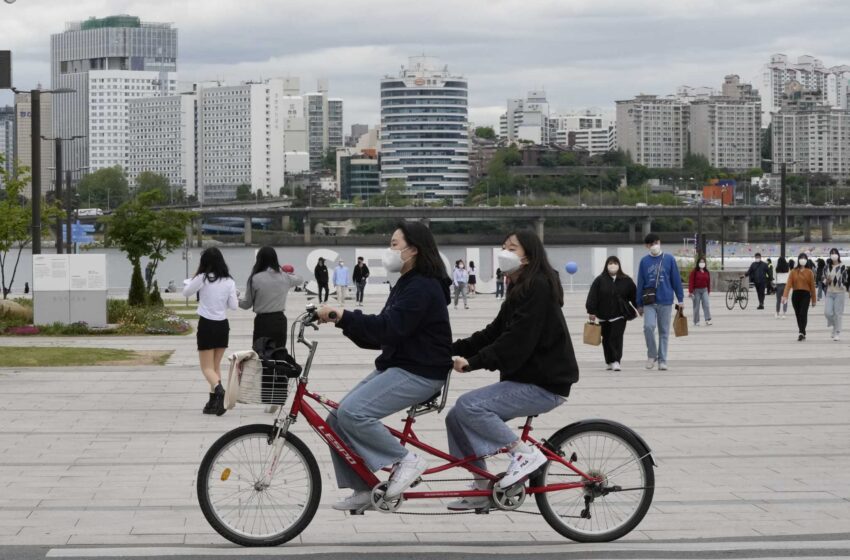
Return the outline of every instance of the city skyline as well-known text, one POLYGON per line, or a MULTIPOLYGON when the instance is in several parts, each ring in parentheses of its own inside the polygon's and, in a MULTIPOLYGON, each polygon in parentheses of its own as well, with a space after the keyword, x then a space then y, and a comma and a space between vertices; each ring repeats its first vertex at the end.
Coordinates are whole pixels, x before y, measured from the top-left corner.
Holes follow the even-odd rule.
MULTIPOLYGON (((470 122, 497 127, 507 99, 524 96, 527 90, 545 88, 554 111, 562 113, 594 106, 613 117, 615 101, 641 93, 665 95, 674 93, 680 85, 712 86, 732 72, 759 89, 762 67, 773 53, 783 53, 794 59, 807 53, 822 59, 827 67, 850 62, 850 48, 830 38, 841 35, 850 7, 836 1, 805 2, 790 0, 780 4, 762 1, 670 2, 655 0, 640 2, 610 1, 540 2, 530 6, 514 0, 502 2, 429 3, 429 10, 377 0, 367 3, 335 3, 318 12, 307 3, 259 1, 235 9, 231 2, 187 2, 85 0, 59 10, 28 0, 20 0, 13 4, 0 4, 0 34, 14 54, 15 83, 19 87, 50 86, 50 34, 63 31, 67 22, 127 13, 149 21, 171 22, 180 32, 181 81, 220 79, 229 81, 294 76, 309 84, 326 77, 333 83, 333 94, 346 100, 345 128, 357 122, 379 123, 377 79, 396 72, 409 56, 423 53, 437 57, 470 81, 470 122)), ((3 93, 0 105, 11 103, 11 97, 3 93)))

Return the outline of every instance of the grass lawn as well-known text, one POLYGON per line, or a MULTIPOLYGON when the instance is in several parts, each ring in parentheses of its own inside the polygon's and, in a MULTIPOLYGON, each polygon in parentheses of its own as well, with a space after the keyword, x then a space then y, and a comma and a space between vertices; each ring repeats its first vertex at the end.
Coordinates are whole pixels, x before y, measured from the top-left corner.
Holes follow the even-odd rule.
POLYGON ((120 349, 68 347, 14 347, 0 346, 0 367, 50 367, 73 366, 106 365, 164 365, 174 351, 136 351, 120 349))

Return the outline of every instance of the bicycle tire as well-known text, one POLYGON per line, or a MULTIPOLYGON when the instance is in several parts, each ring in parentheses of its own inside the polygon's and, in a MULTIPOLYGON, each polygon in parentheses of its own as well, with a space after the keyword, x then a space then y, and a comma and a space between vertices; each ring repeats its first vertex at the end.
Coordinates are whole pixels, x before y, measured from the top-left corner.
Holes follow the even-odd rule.
MULTIPOLYGON (((625 536, 640 523, 648 511, 654 495, 654 473, 652 459, 637 436, 628 428, 603 421, 578 424, 562 428, 547 440, 547 445, 565 454, 569 461, 576 454, 573 464, 588 474, 603 474, 607 483, 615 477, 626 486, 622 492, 613 492, 604 496, 596 496, 591 504, 594 509, 587 518, 560 512, 570 505, 561 506, 553 502, 555 495, 565 497, 572 492, 579 501, 571 499, 573 505, 584 505, 590 512, 590 507, 584 502, 588 488, 536 494, 535 498, 539 509, 545 520, 555 531, 576 542, 609 542, 625 536), (607 470, 608 461, 614 458, 615 449, 610 450, 610 454, 598 467, 593 464, 596 459, 586 457, 598 451, 599 441, 594 442, 592 450, 589 440, 582 449, 581 436, 605 435, 615 442, 619 442, 631 458, 624 463, 617 460, 613 469, 607 470), (594 530, 593 519, 615 515, 622 511, 624 507, 629 507, 627 514, 621 522, 606 530, 594 530), (629 505, 620 503, 607 497, 623 495, 633 484, 639 484, 640 497, 629 505), (627 479, 622 477, 626 471, 614 472, 634 464, 636 473, 627 479)), ((572 474, 565 466, 549 461, 532 480, 532 486, 545 486, 554 466, 560 473, 572 474)), ((604 458, 608 443, 603 442, 600 453, 604 458)))
POLYGON ((223 537, 236 544, 255 547, 280 545, 299 535, 311 522, 318 508, 321 495, 321 478, 318 465, 312 453, 304 442, 291 433, 286 434, 282 453, 274 475, 294 476, 299 474, 296 468, 300 464, 306 479, 307 491, 303 493, 304 499, 300 511, 291 524, 280 530, 267 531, 263 534, 249 534, 245 529, 239 530, 225 515, 224 509, 233 505, 219 505, 223 499, 230 497, 237 501, 235 512, 238 517, 242 511, 255 510, 253 529, 259 516, 263 516, 262 524, 258 528, 270 528, 263 509, 269 510, 281 521, 281 512, 286 516, 288 505, 282 504, 279 510, 273 501, 284 495, 291 499, 292 494, 301 483, 296 481, 292 489, 271 483, 268 488, 258 489, 256 485, 270 456, 271 446, 269 438, 275 428, 271 425, 255 424, 237 428, 223 435, 212 445, 203 458, 198 474, 197 483, 198 500, 203 514, 212 527, 223 537), (220 463, 218 459, 226 457, 231 448, 240 442, 250 440, 250 446, 220 463), (284 460, 290 456, 298 462, 290 468, 284 460), (215 496, 211 496, 211 481, 216 482, 215 496), (251 465, 256 453, 257 462, 251 465), (225 492, 225 498, 219 497, 221 492, 225 492), (238 464, 245 459, 246 465, 238 464), (256 495, 256 501, 251 505, 252 500, 256 495), (243 499, 244 492, 250 494, 243 499), (266 504, 262 504, 265 495, 266 504))
POLYGON ((736 291, 729 287, 726 292, 726 306, 729 311, 733 310, 736 303, 737 302, 736 291))
POLYGON ((748 292, 749 292, 748 288, 744 288, 742 287, 739 292, 738 303, 742 311, 747 308, 748 302, 748 292))

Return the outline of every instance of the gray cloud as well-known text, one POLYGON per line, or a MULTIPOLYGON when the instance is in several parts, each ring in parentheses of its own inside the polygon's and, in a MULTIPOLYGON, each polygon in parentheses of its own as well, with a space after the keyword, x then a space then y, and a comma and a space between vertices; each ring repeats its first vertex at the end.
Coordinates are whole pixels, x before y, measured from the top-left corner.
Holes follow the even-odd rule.
MULTIPOLYGON (((380 0, 310 2, 303 0, 76 0, 70 3, 53 0, 17 0, 15 4, 0 3, 0 47, 15 50, 15 81, 23 87, 49 83, 49 35, 62 30, 66 21, 127 12, 147 20, 172 22, 179 28, 181 78, 238 80, 289 75, 301 76, 303 89, 313 88, 318 77, 330 78, 331 94, 346 99, 346 123, 378 121, 378 80, 383 75, 397 72, 409 55, 422 53, 437 56, 453 70, 470 79, 471 119, 482 124, 495 124, 507 98, 523 95, 527 89, 546 87, 552 107, 562 110, 594 106, 613 113, 613 102, 640 93, 672 93, 679 84, 718 86, 725 74, 736 73, 759 87, 761 65, 776 51, 794 57, 809 53, 822 58, 827 65, 850 63, 850 46, 844 40, 850 30, 850 4, 840 0, 482 0, 407 2, 380 0)), ((9 99, 0 94, 0 104, 9 99)))

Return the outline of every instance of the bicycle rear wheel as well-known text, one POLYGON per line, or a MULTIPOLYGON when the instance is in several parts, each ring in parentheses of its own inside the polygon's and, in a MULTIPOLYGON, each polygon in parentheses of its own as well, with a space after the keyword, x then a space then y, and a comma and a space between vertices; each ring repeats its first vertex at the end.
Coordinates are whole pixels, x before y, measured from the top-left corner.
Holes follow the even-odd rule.
POLYGON ((321 481, 319 469, 314 457, 307 446, 292 433, 286 434, 278 463, 273 467, 271 477, 265 477, 275 457, 275 446, 269 440, 275 427, 268 425, 248 425, 230 431, 217 440, 205 455, 198 474, 197 490, 200 506, 208 522, 223 537, 241 546, 276 546, 292 539, 305 529, 315 514, 319 504, 321 492, 321 481))
POLYGON ((736 290, 729 288, 726 293, 726 306, 728 310, 732 310, 734 308, 736 301, 736 290))
MULTIPOLYGON (((562 535, 577 542, 609 542, 625 536, 639 524, 649 509, 654 493, 654 471, 651 457, 631 431, 619 425, 601 421, 569 426, 562 429, 547 440, 547 444, 560 453, 576 467, 588 475, 601 478, 602 483, 588 484, 583 488, 536 494, 538 508, 550 526, 562 535)), ((580 481, 579 476, 562 464, 549 461, 532 482, 533 486, 580 481)))
POLYGON ((739 290, 738 299, 738 303, 742 311, 747 308, 748 302, 748 288, 743 288, 743 287, 739 290))

